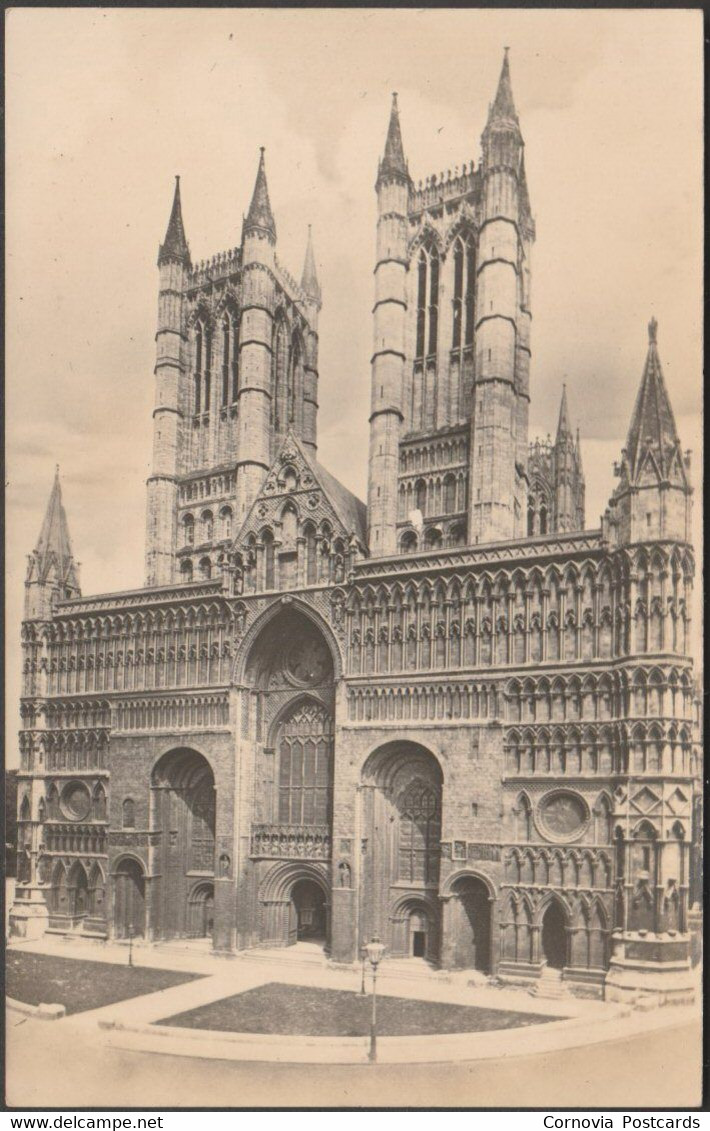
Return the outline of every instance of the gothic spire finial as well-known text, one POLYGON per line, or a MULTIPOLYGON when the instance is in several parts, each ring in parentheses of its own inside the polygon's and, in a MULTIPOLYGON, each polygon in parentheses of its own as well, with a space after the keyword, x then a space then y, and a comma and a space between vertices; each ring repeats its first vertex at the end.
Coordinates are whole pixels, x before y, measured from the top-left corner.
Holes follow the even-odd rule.
POLYGON ((408 167, 404 153, 398 107, 398 97, 397 92, 393 92, 390 116, 383 158, 379 167, 378 182, 384 175, 393 174, 409 179, 408 167))
POLYGON ((489 124, 495 120, 502 120, 511 121, 517 125, 518 117, 513 97, 509 61, 509 47, 504 47, 504 57, 495 98, 490 108, 488 120, 489 124))
POLYGON ((181 209, 180 184, 180 176, 176 175, 173 201, 169 220, 164 241, 160 246, 158 260, 158 266, 172 258, 186 264, 190 263, 190 255, 185 233, 181 209))
POLYGON ((318 281, 313 246, 311 224, 308 224, 308 231, 307 244, 301 283, 301 287, 307 297, 320 304, 321 298, 321 289, 318 281))
POLYGON ((564 381, 559 414, 556 442, 559 443, 564 439, 572 436, 572 432, 569 419, 569 414, 567 400, 567 385, 564 381))
POLYGON ((649 341, 647 355, 640 387, 634 407, 625 448, 632 477, 640 466, 642 457, 650 447, 659 468, 665 469, 671 453, 680 446, 673 412, 666 388, 657 347, 657 321, 653 317, 648 325, 649 341))
POLYGON ((260 146, 260 157, 255 184, 249 209, 244 226, 244 231, 255 230, 262 230, 275 239, 276 235, 276 227, 270 203, 265 168, 265 147, 260 146))
POLYGON ((39 536, 35 548, 34 553, 43 574, 53 562, 56 566, 60 577, 65 578, 71 573, 74 567, 73 555, 66 514, 63 506, 61 486, 59 475, 59 465, 56 464, 53 484, 39 536))

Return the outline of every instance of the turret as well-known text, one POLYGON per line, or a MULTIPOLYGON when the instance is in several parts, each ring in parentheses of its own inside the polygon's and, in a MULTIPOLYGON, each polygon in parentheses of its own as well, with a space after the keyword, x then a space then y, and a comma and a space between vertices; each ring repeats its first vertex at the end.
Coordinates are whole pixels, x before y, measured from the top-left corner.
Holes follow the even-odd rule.
POLYGON ((29 556, 25 584, 24 619, 50 619, 57 601, 80 596, 78 564, 74 560, 66 515, 63 505, 58 465, 40 533, 35 548, 29 556))
POLYGON ((403 147, 396 92, 393 96, 384 154, 379 164, 376 185, 378 213, 375 277, 374 334, 372 360, 368 500, 368 536, 370 553, 374 556, 389 555, 396 553, 396 534, 399 444, 403 418, 403 390, 406 355, 405 339, 407 259, 407 221, 410 179, 403 147))
POLYGON ((527 507, 527 491, 529 332, 529 246, 534 236, 522 159, 523 143, 512 93, 507 48, 496 93, 482 137, 482 215, 478 251, 478 288, 476 310, 476 368, 471 442, 469 536, 472 543, 511 539, 522 534, 527 507))
POLYGON ((176 175, 173 203, 164 242, 160 245, 158 257, 159 279, 158 320, 156 336, 155 390, 152 473, 147 482, 146 585, 168 584, 173 580, 176 543, 177 505, 177 478, 179 471, 179 440, 183 419, 182 392, 185 367, 186 338, 183 322, 183 298, 190 266, 190 255, 185 233, 181 209, 180 180, 176 175))
POLYGON ((301 282, 301 289, 305 297, 304 312, 309 324, 309 330, 306 343, 306 354, 304 368, 303 421, 303 444, 315 455, 317 449, 318 369, 318 316, 322 303, 321 288, 318 280, 313 245, 311 226, 309 224, 307 243, 301 282))
POLYGON ((243 222, 242 241, 242 300, 239 338, 240 342, 239 366, 240 380, 238 407, 237 523, 243 520, 259 489, 270 463, 271 409, 271 386, 276 228, 269 197, 265 168, 264 148, 262 146, 253 194, 248 212, 243 222))
POLYGON ((617 471, 619 481, 610 504, 609 520, 619 543, 630 543, 666 539, 687 543, 691 542, 691 503, 692 489, 689 482, 690 455, 682 452, 674 417, 664 380, 657 345, 657 322, 653 318, 649 325, 649 345, 641 383, 633 411, 627 439, 617 471))

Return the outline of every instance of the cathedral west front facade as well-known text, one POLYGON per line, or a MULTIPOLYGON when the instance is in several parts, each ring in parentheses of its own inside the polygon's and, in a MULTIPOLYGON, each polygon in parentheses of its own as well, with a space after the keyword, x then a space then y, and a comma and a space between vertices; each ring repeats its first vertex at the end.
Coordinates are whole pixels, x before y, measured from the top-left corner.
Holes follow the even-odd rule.
POLYGON ((572 432, 564 389, 554 441, 531 441, 531 251, 536 235, 525 174, 524 145, 506 55, 477 161, 414 185, 407 163, 395 95, 376 183, 378 205, 367 505, 358 499, 317 460, 319 286, 310 236, 300 284, 280 263, 263 151, 239 246, 194 264, 183 227, 179 181, 160 254, 153 460, 147 487, 146 576, 142 590, 82 597, 58 477, 28 570, 24 619, 18 886, 10 924, 18 936, 44 931, 153 941, 208 936, 217 952, 318 941, 333 962, 353 963, 363 942, 378 934, 392 957, 424 959, 443 969, 470 969, 516 981, 533 981, 546 966, 586 992, 630 993, 660 985, 682 993, 687 962, 699 780, 689 628, 693 575, 690 462, 678 438, 652 321, 641 381, 611 500, 598 529, 587 529, 580 437, 572 432))

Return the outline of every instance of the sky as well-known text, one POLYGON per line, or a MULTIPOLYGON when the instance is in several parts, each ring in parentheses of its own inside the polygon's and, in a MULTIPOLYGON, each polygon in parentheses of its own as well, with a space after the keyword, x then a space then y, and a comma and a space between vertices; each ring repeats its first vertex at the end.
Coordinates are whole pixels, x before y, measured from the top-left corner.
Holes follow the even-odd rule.
POLYGON ((145 480, 150 473, 158 248, 168 222, 174 175, 180 173, 184 221, 194 261, 238 245, 263 144, 280 261, 300 278, 309 222, 324 296, 320 321, 319 460, 363 499, 366 489, 377 162, 383 148, 392 90, 398 91, 405 150, 414 181, 480 157, 480 136, 498 79, 505 44, 509 46, 513 88, 526 147, 526 167, 537 232, 532 271, 531 436, 554 433, 562 383, 566 381, 572 423, 580 425, 587 490, 587 527, 596 527, 614 485, 612 466, 623 444, 644 362, 649 318, 659 321, 659 349, 682 443, 693 450, 696 538, 700 546, 702 347, 702 12, 685 10, 86 9, 11 9, 6 22, 6 515, 7 761, 16 765, 19 638, 27 554, 37 539, 57 463, 84 594, 139 587, 143 582, 145 480))

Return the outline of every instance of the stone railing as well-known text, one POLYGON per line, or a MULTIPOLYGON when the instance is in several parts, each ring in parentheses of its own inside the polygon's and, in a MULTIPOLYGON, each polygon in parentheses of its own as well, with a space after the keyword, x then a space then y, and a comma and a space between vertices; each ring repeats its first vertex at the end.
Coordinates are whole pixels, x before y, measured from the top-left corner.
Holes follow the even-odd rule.
POLYGON ((256 824, 252 826, 251 847, 251 856, 256 857, 311 859, 329 859, 331 855, 331 836, 328 826, 312 825, 256 824))

